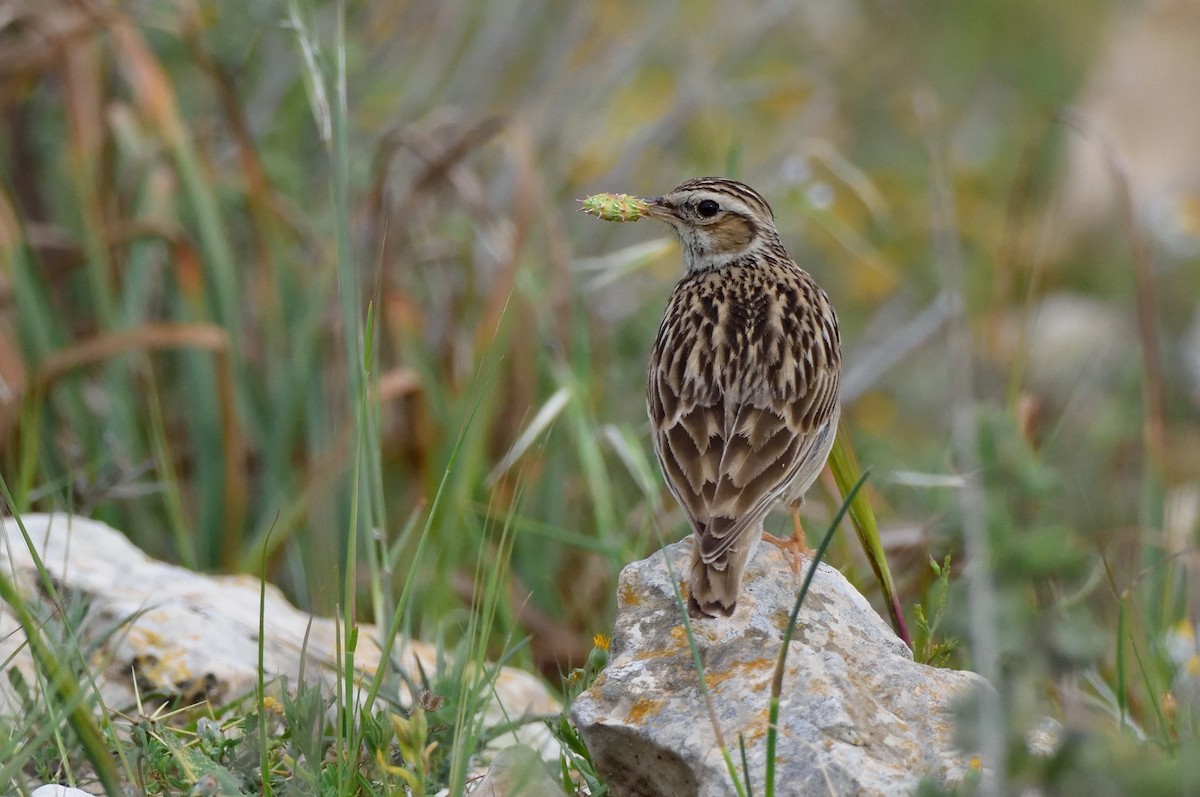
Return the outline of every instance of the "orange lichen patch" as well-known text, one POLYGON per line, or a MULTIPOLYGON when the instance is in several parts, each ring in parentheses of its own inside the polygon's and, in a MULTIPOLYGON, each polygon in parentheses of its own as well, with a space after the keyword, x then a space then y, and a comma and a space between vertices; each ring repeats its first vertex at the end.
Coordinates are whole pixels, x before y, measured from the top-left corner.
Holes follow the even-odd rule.
POLYGON ((618 602, 624 606, 634 606, 638 605, 642 602, 642 598, 631 584, 627 583, 621 583, 618 593, 618 602))
POLYGON ((729 668, 718 672, 709 671, 705 673, 705 682, 710 689, 731 678, 738 675, 745 676, 747 681, 760 673, 763 677, 754 681, 751 687, 756 691, 761 691, 769 687, 775 664, 774 658, 764 658, 744 662, 740 662, 729 668))
POLYGON ((168 646, 161 635, 143 626, 136 625, 129 628, 127 636, 129 644, 142 651, 148 648, 161 648, 168 646))
POLYGON ((682 649, 680 646, 673 646, 671 647, 653 649, 637 653, 636 659, 640 661, 644 661, 652 659, 668 657, 680 654, 682 649))
POLYGON ((790 612, 783 608, 781 608, 771 614, 771 622, 774 628, 782 632, 786 629, 790 616, 790 612))
MULTIPOLYGON (((741 728, 739 732, 748 747, 766 736, 770 728, 769 715, 769 706, 765 706, 762 710, 758 712, 741 728)), ((782 755, 776 757, 777 762, 783 761, 782 755)))
POLYGON ((666 647, 637 651, 635 658, 640 661, 671 656, 680 655, 686 651, 687 646, 686 633, 682 626, 675 626, 669 633, 674 643, 666 647))
POLYGON ((639 724, 648 717, 657 714, 661 709, 665 702, 664 700, 656 699, 643 698, 636 701, 629 711, 627 721, 631 724, 639 724))
MULTIPOLYGON (((763 710, 761 718, 757 718, 746 727, 742 729, 741 734, 748 746, 761 739, 766 736, 769 729, 769 716, 767 712, 763 710)), ((782 759, 777 757, 777 761, 782 759)))
POLYGON ((134 663, 140 676, 156 686, 168 687, 189 682, 194 678, 187 665, 187 658, 184 652, 173 648, 157 633, 140 626, 134 626, 128 630, 127 640, 135 652, 134 663))

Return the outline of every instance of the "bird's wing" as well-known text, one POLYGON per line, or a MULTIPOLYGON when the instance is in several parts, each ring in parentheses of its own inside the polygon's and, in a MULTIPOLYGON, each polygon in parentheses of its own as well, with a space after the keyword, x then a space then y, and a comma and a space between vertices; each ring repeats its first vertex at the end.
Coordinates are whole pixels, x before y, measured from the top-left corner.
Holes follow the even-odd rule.
POLYGON ((718 395, 713 402, 698 403, 694 395, 679 396, 667 383, 667 373, 657 369, 651 372, 648 384, 648 405, 653 428, 653 444, 668 486, 684 510, 693 528, 702 533, 709 526, 710 507, 718 480, 723 448, 725 417, 724 403, 718 395))
POLYGON ((826 436, 833 433, 838 393, 838 375, 836 369, 819 369, 797 398, 727 406, 721 394, 703 401, 685 391, 678 397, 670 388, 666 370, 651 372, 648 393, 651 419, 654 425, 654 446, 670 487, 697 532, 701 557, 707 564, 722 558, 747 530, 753 529, 795 483, 808 481, 823 464, 817 453, 825 448, 826 436))
POLYGON ((759 524, 777 502, 797 497, 794 491, 808 487, 823 465, 829 439, 836 432, 838 383, 837 372, 823 371, 816 375, 806 394, 791 402, 772 401, 763 406, 741 405, 724 440, 724 453, 718 469, 718 479, 710 506, 710 523, 699 539, 700 557, 707 563, 719 560, 747 533, 759 524))

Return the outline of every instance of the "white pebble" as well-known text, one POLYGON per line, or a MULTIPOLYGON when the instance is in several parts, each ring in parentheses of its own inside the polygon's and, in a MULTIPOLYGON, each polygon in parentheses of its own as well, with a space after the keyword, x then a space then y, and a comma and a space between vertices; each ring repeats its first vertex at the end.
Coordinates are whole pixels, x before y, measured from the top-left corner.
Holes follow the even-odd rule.
POLYGON ((95 797, 90 793, 77 788, 53 784, 48 784, 39 787, 32 792, 31 797, 95 797))

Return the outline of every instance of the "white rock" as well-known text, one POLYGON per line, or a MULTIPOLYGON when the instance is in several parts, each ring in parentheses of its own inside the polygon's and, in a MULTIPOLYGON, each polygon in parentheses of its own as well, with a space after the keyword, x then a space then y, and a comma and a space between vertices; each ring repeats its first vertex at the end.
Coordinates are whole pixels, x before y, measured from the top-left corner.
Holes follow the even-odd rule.
POLYGON ((77 788, 53 784, 47 784, 34 789, 31 793, 31 797, 95 797, 90 793, 77 788))
MULTIPOLYGON (((909 793, 924 774, 943 782, 959 782, 971 769, 971 757, 952 746, 952 703, 976 689, 990 687, 975 673, 939 669, 915 663, 910 652, 865 600, 834 568, 820 566, 802 609, 788 656, 781 702, 776 793, 804 795, 891 795, 909 793)), ((621 576, 611 661, 590 689, 574 702, 571 712, 599 771, 608 779, 615 795, 731 795, 735 794, 707 712, 662 552, 626 567, 621 576)), ((772 546, 761 546, 746 573, 737 610, 731 618, 691 622, 715 715, 740 772, 739 736, 744 737, 754 792, 762 794, 770 693, 777 652, 801 579, 790 568, 790 560, 772 546)), ((667 547, 676 578, 683 579, 690 555, 689 540, 667 547)))
MULTIPOLYGON (((208 576, 154 560, 139 550, 121 534, 105 524, 66 514, 23 514, 22 520, 59 592, 81 594, 90 602, 84 635, 100 636, 116 628, 93 660, 106 664, 97 681, 109 710, 129 710, 136 704, 131 676, 135 672, 143 695, 152 690, 190 701, 224 702, 254 690, 257 679, 260 580, 249 576, 208 576)), ((305 678, 334 684, 338 629, 333 619, 313 617, 293 607, 272 584, 265 589, 264 669, 268 679, 285 674, 293 685, 298 682, 303 656, 305 678)), ((496 697, 486 713, 488 727, 528 714, 558 713, 560 705, 535 676, 505 666, 490 691, 496 697)), ((32 557, 14 519, 8 518, 1 525, 0 565, 31 601, 39 591, 32 557)), ((9 612, 0 612, 0 662, 14 654, 11 666, 22 669, 29 684, 36 684, 23 635, 9 612)), ((392 658, 414 675, 419 661, 428 674, 436 672, 436 649, 424 643, 398 639, 392 658)), ((496 740, 500 746, 519 741, 531 745, 547 758, 557 758, 557 744, 543 723, 534 722, 496 740)), ((362 624, 355 664, 369 677, 381 662, 377 628, 362 624)), ((0 679, 0 715, 22 710, 6 679, 0 679)))
POLYGON ((469 793, 476 797, 564 797, 564 792, 557 782, 551 777, 538 753, 528 746, 519 744, 508 747, 498 753, 487 772, 469 793))

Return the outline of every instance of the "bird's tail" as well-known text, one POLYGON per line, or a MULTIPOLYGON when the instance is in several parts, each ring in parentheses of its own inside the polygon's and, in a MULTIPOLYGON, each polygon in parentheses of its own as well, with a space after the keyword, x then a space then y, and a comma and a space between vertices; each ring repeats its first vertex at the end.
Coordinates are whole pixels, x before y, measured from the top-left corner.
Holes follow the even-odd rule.
POLYGON ((697 619, 732 616, 737 604, 743 573, 754 546, 733 546, 717 559, 706 564, 701 557, 698 547, 694 543, 693 548, 688 601, 688 611, 690 616, 697 619))

